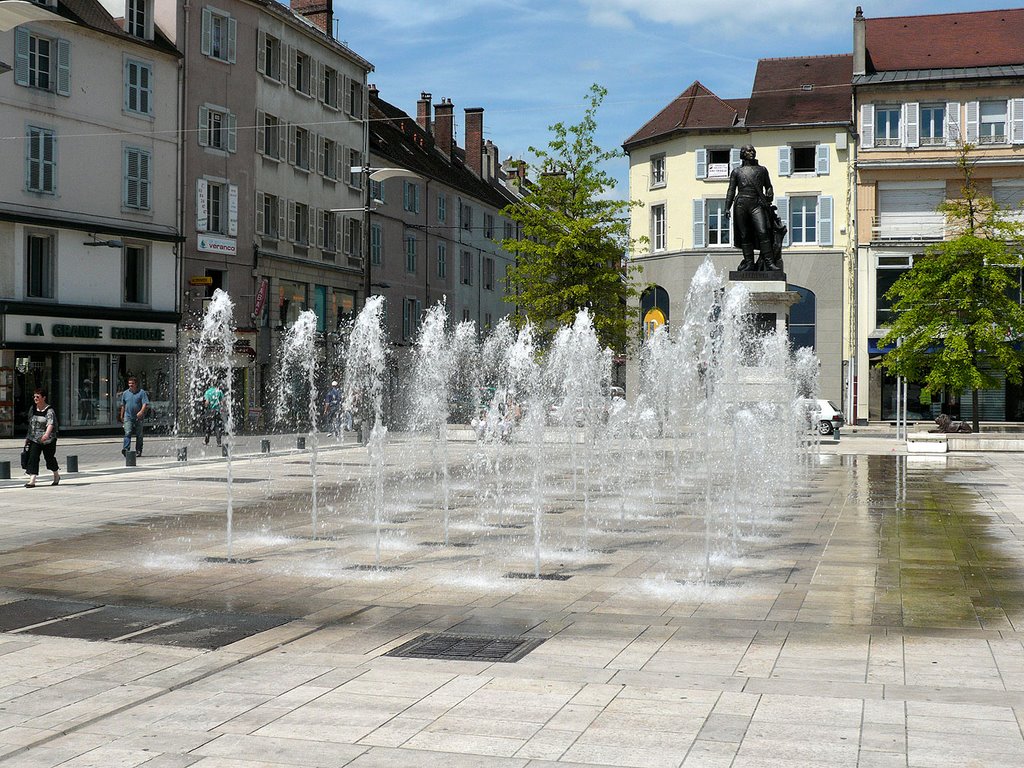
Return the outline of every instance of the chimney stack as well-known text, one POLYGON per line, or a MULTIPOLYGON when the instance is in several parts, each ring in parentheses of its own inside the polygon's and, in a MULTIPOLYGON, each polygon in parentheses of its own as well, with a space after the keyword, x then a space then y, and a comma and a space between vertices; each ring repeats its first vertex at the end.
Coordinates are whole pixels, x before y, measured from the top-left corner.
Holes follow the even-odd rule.
POLYGON ((485 166, 486 180, 492 181, 498 178, 499 165, 499 154, 498 147, 489 139, 484 142, 485 166))
POLYGON ((430 135, 431 132, 431 106, 432 94, 428 92, 421 92, 420 98, 417 102, 417 123, 422 130, 430 135))
POLYGON ((454 129, 454 105, 449 98, 443 97, 440 103, 434 105, 434 130, 435 144, 447 157, 451 157, 453 149, 454 129))
POLYGON ((331 0, 290 0, 290 7, 292 11, 305 18, 333 39, 333 8, 331 0))
POLYGON ((866 74, 866 21, 861 6, 857 6, 853 26, 853 75, 862 75, 866 74))
POLYGON ((375 83, 369 83, 367 86, 368 92, 370 96, 375 97, 379 96, 379 90, 375 83))
POLYGON ((467 167, 482 178, 483 174, 483 107, 465 108, 465 154, 467 167))

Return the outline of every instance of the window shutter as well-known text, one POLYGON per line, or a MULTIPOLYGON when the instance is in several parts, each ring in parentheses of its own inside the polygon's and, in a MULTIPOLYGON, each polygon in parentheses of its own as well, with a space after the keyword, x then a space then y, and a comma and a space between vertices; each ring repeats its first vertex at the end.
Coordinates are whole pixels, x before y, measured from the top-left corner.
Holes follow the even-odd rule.
POLYGON ((310 171, 315 173, 317 169, 318 136, 314 133, 308 132, 307 148, 308 156, 307 164, 310 171))
POLYGON ((341 214, 334 214, 332 217, 332 221, 335 231, 334 244, 336 252, 342 244, 343 232, 343 220, 341 214))
POLYGON ((238 185, 228 185, 228 234, 232 236, 236 236, 238 231, 238 185))
POLYGON ((130 62, 125 61, 123 69, 123 84, 124 88, 123 101, 123 108, 125 111, 132 109, 131 98, 134 89, 133 76, 133 66, 130 62))
POLYGON ((319 101, 324 102, 326 95, 326 86, 325 81, 327 69, 326 65, 321 65, 318 70, 317 73, 316 95, 319 101))
POLYGON ((237 121, 236 117, 233 113, 229 113, 226 117, 227 127, 227 152, 234 153, 237 149, 237 121))
POLYGON ((348 114, 352 114, 352 97, 351 78, 345 75, 344 80, 344 89, 342 94, 344 101, 344 111, 348 114))
POLYGON ((344 79, 339 73, 335 78, 333 86, 334 90, 333 99, 333 103, 336 108, 340 109, 342 106, 344 79))
POLYGON ((788 197, 783 196, 775 199, 774 203, 776 206, 779 218, 786 227, 786 234, 782 246, 787 248, 791 243, 789 212, 789 202, 788 197))
POLYGON ((206 231, 208 227, 208 217, 207 213, 208 199, 208 189, 206 179, 198 179, 196 190, 196 227, 198 231, 206 231))
POLYGON ((257 71, 264 74, 267 74, 267 61, 266 57, 267 37, 267 33, 261 30, 258 31, 257 54, 257 71))
POLYGON ((198 138, 198 142, 200 146, 208 146, 209 142, 208 124, 209 120, 209 111, 208 107, 202 105, 199 107, 198 126, 197 134, 198 138))
POLYGON ((347 163, 346 153, 343 148, 336 144, 335 143, 336 165, 335 177, 338 181, 345 179, 345 170, 347 163))
POLYGON ((318 172, 322 172, 324 176, 329 178, 333 177, 333 173, 326 167, 326 149, 327 141, 326 137, 321 136, 318 140, 318 160, 316 168, 318 172))
MULTIPOLYGON (((413 197, 414 207, 413 212, 418 213, 420 212, 420 188, 418 184, 413 183, 411 186, 413 197)), ((472 209, 470 209, 470 225, 472 221, 472 209)))
POLYGON ((906 147, 918 147, 920 143, 919 134, 919 103, 915 102, 907 102, 902 105, 904 132, 904 142, 906 147))
POLYGON ((704 248, 706 240, 705 237, 705 227, 704 214, 705 204, 703 199, 693 199, 693 244, 694 248, 704 248))
POLYGON ((212 13, 208 8, 204 8, 202 12, 201 39, 201 53, 208 56, 211 54, 212 44, 212 13))
POLYGON ((297 82, 297 59, 296 61, 297 52, 295 47, 288 45, 287 50, 288 82, 290 87, 296 88, 297 82))
POLYGON ((780 176, 790 176, 792 172, 792 149, 789 145, 778 147, 778 172, 780 176))
POLYGON ((228 51, 227 60, 231 63, 236 63, 237 26, 237 20, 230 17, 227 21, 228 51))
POLYGON ((695 152, 696 174, 696 178, 703 179, 707 177, 707 152, 705 148, 698 148, 695 152))
POLYGON ((283 201, 279 196, 276 203, 276 212, 278 220, 278 224, 276 234, 277 238, 284 238, 286 234, 286 230, 287 226, 286 221, 286 207, 283 201))
POLYGON ((257 110, 256 115, 255 138, 256 136, 256 151, 260 154, 266 154, 265 150, 266 140, 266 126, 265 128, 266 113, 261 110, 257 110))
POLYGON ((976 143, 979 137, 980 117, 980 109, 978 101, 972 101, 966 103, 966 115, 965 138, 966 142, 971 143, 976 143))
POLYGON ((291 124, 287 124, 288 144, 287 161, 292 164, 296 164, 296 139, 297 127, 291 124))
POLYGON ((306 207, 307 219, 307 225, 306 242, 311 246, 315 244, 317 232, 316 231, 317 227, 316 218, 314 214, 315 209, 307 205, 306 207))
POLYGON ((410 336, 410 303, 408 299, 404 299, 402 303, 403 310, 402 319, 402 334, 404 339, 408 339, 410 336))
POLYGON ((278 121, 276 128, 278 140, 278 159, 288 161, 288 156, 289 126, 284 121, 278 121))
POLYGON ((323 249, 325 242, 325 215, 320 208, 315 209, 316 227, 316 243, 317 247, 323 249))
POLYGON ((1024 98, 1014 98, 1009 100, 1010 136, 1011 143, 1016 144, 1024 143, 1024 98))
POLYGON ((729 166, 730 172, 738 168, 742 165, 742 160, 740 154, 740 147, 732 147, 730 150, 730 157, 729 166))
POLYGON ((831 147, 827 144, 819 144, 816 148, 816 171, 817 175, 829 175, 830 171, 830 159, 831 147))
POLYGON ((820 196, 818 202, 818 245, 829 246, 833 245, 833 198, 830 196, 820 196))
POLYGON ((71 45, 69 41, 64 39, 58 39, 56 42, 57 56, 56 76, 56 92, 60 95, 69 96, 71 88, 71 45))
POLYGON ((950 146, 954 145, 961 136, 960 102, 947 102, 945 118, 946 120, 946 144, 950 146))
POLYGON ((255 229, 258 234, 265 234, 265 216, 264 212, 265 202, 265 193, 257 191, 255 198, 255 229))
POLYGON ((143 151, 139 151, 139 207, 145 210, 149 210, 151 206, 150 196, 151 184, 151 156, 149 152, 143 151))
POLYGON ((861 148, 874 148, 874 104, 863 104, 861 107, 860 144, 861 148))
POLYGON ((15 60, 14 75, 16 84, 26 86, 29 84, 29 33, 27 29, 19 26, 15 28, 15 60))
POLYGON ((133 167, 135 164, 133 158, 133 150, 130 148, 124 148, 123 153, 123 173, 122 196, 122 207, 131 207, 136 185, 133 178, 133 167))
POLYGON ((343 237, 343 252, 346 254, 351 254, 352 250, 351 237, 351 228, 349 225, 349 218, 344 216, 343 237))
POLYGON ((288 199, 287 204, 287 240, 294 242, 296 241, 295 213, 296 205, 294 201, 288 199))

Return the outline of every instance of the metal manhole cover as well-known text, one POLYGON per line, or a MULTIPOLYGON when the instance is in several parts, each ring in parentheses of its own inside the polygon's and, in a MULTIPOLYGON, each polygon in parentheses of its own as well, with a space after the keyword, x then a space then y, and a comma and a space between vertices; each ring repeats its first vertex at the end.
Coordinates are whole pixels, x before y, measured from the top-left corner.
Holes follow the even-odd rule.
POLYGON ((557 581, 566 581, 572 578, 571 575, 556 573, 546 573, 536 574, 532 572, 509 572, 504 574, 503 578, 526 580, 535 579, 557 581))
MULTIPOLYGON (((180 479, 185 481, 194 482, 204 482, 227 483, 227 477, 186 477, 180 479)), ((241 484, 260 483, 265 481, 261 478, 243 478, 235 477, 231 479, 233 484, 241 484)))
POLYGON ((121 637, 176 620, 184 618, 189 614, 174 610, 154 608, 136 608, 117 606, 105 606, 99 610, 26 630, 30 634, 89 640, 108 640, 121 637))
POLYGON ((516 662, 544 642, 544 638, 498 637, 471 636, 443 633, 432 633, 423 635, 385 654, 389 656, 411 658, 464 661, 498 662, 507 663, 516 662))
POLYGON ((380 571, 385 572, 410 570, 411 566, 391 565, 356 564, 345 568, 346 570, 363 571, 380 571))
POLYGON ((293 620, 289 617, 279 616, 227 613, 208 613, 192 615, 175 624, 159 627, 127 639, 128 642, 195 648, 214 649, 225 646, 293 620))
POLYGON ((446 545, 443 541, 426 541, 419 543, 419 546, 430 547, 442 547, 467 548, 475 546, 475 544, 471 542, 450 542, 446 545))
POLYGON ((10 631, 97 608, 96 604, 69 601, 36 599, 25 599, 0 605, 0 631, 10 631))
POLYGON ((260 561, 254 558, 215 556, 208 556, 201 559, 204 562, 216 564, 252 564, 260 561))

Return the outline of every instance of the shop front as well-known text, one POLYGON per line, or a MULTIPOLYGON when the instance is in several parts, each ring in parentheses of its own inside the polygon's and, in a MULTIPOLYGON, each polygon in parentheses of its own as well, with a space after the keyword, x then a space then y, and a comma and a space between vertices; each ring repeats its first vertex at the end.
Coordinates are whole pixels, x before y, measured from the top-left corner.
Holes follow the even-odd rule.
POLYGON ((12 436, 24 431, 35 388, 46 388, 50 394, 50 402, 57 407, 62 433, 111 430, 117 428, 118 397, 127 387, 127 377, 132 374, 149 394, 153 411, 149 421, 152 426, 167 427, 173 424, 176 395, 176 314, 149 312, 145 313, 116 310, 99 311, 63 306, 56 309, 66 314, 44 315, 9 311, 2 316, 2 336, 0 340, 0 366, 10 377, 12 385, 12 419, 0 425, 0 431, 12 436))

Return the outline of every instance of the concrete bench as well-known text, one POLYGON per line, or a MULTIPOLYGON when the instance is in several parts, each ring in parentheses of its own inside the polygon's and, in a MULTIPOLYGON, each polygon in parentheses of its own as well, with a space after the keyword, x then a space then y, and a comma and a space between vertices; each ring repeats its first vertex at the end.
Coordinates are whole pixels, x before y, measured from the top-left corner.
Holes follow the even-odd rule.
POLYGON ((913 454, 943 454, 949 450, 948 441, 949 435, 942 433, 916 432, 909 432, 907 438, 907 452, 913 454))

